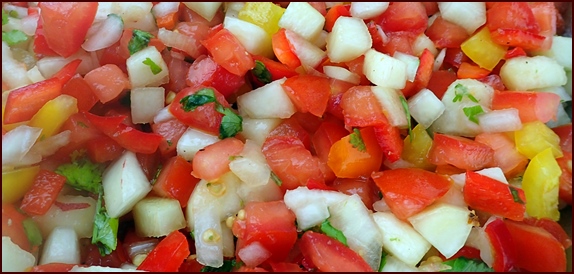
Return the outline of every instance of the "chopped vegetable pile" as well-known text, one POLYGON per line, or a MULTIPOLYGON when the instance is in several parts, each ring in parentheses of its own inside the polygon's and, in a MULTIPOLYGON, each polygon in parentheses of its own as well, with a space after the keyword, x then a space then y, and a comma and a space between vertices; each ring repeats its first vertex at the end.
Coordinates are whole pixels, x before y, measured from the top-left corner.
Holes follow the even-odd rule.
POLYGON ((571 224, 572 182, 572 72, 571 3, 534 2, 2 2, 2 271, 26 271, 293 272, 394 272, 403 271, 458 272, 571 271, 571 233, 561 224, 571 224))

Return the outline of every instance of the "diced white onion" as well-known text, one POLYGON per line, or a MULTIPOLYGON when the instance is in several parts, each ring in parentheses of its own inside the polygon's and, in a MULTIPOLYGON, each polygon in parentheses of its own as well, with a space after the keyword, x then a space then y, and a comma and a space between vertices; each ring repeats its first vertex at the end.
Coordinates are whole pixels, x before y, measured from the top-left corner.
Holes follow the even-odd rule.
POLYGON ((166 106, 158 111, 154 117, 153 119, 153 123, 155 123, 155 124, 171 120, 175 118, 171 112, 169 110, 169 106, 166 106))
POLYGON ((110 46, 120 40, 123 32, 123 23, 122 18, 115 14, 109 14, 106 19, 101 22, 102 23, 92 25, 88 31, 85 42, 81 45, 83 49, 90 52, 102 49, 110 46))
POLYGON ((484 132, 509 132, 518 130, 522 128, 522 123, 520 119, 518 110, 514 108, 507 108, 509 109, 494 110, 483 114, 478 116, 479 124, 484 132))
POLYGON ((323 70, 326 75, 332 78, 348 82, 357 85, 360 83, 360 76, 357 74, 352 72, 345 68, 336 66, 323 66, 323 70))
POLYGON ((444 111, 445 107, 441 100, 431 91, 428 89, 424 88, 412 97, 408 99, 408 107, 410 111, 410 115, 420 124, 426 128, 430 127, 434 121, 440 117, 444 111))
POLYGON ((37 27, 38 17, 40 16, 36 15, 30 15, 32 16, 27 16, 21 19, 22 26, 22 30, 25 34, 29 36, 33 36, 35 34, 37 27))
POLYGON ((24 125, 21 125, 12 130, 7 132, 2 138, 2 165, 3 169, 6 167, 19 165, 18 164, 30 150, 42 132, 41 128, 32 127, 24 125))
POLYGON ((152 8, 152 12, 155 17, 160 17, 165 16, 178 11, 180 2, 159 2, 159 3, 153 6, 152 8))
POLYGON ((377 201, 373 203, 373 209, 378 212, 390 212, 391 210, 387 203, 385 201, 383 197, 382 199, 377 201))
POLYGON ((439 70, 442 65, 443 64, 446 53, 446 48, 443 48, 436 56, 433 66, 433 71, 435 71, 439 70))
POLYGON ((486 6, 484 2, 438 2, 438 7, 441 14, 444 19, 448 21, 458 25, 462 27, 466 30, 468 34, 471 34, 486 22, 486 6))
POLYGON ((172 47, 183 51, 195 58, 199 56, 198 48, 194 46, 196 44, 194 38, 185 34, 168 30, 164 28, 160 28, 158 31, 158 37, 162 43, 163 43, 168 47, 172 47))
POLYGON ((212 135, 196 129, 190 127, 186 130, 177 143, 176 150, 178 155, 189 161, 193 160, 194 157, 197 152, 205 147, 218 141, 219 141, 218 136, 212 135))
POLYGON ((367 19, 375 17, 385 12, 389 5, 389 2, 351 2, 350 11, 352 17, 357 17, 363 19, 367 19))
POLYGON ((132 123, 149 123, 153 121, 155 116, 159 111, 165 107, 165 89, 162 87, 141 87, 137 88, 133 88, 130 94, 132 123))
POLYGON ((80 264, 80 246, 76 232, 73 228, 66 226, 59 226, 54 229, 47 238, 43 246, 42 255, 40 258, 40 265, 51 263, 57 263, 80 264))
POLYGON ((241 261, 245 263, 245 265, 249 267, 253 267, 257 266, 262 263, 266 260, 273 254, 269 251, 257 241, 255 241, 239 250, 238 255, 241 259, 241 261))

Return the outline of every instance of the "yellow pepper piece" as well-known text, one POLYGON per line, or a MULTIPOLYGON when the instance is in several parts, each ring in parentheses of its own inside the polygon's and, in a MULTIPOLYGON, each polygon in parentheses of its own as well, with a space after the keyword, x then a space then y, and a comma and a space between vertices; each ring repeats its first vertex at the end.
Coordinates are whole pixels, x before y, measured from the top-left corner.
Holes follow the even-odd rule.
POLYGON ((427 158, 428 151, 429 151, 432 145, 432 139, 421 124, 417 124, 411 131, 412 137, 412 142, 410 136, 407 136, 404 140, 404 145, 401 157, 406 161, 414 165, 419 168, 431 171, 434 171, 436 166, 430 163, 427 158))
POLYGON ((483 27, 480 31, 475 34, 461 44, 461 49, 470 59, 481 67, 491 71, 499 62, 505 55, 508 47, 502 46, 493 42, 491 38, 489 29, 487 27, 483 27))
POLYGON ((41 140, 44 138, 54 135, 71 115, 78 112, 77 103, 77 98, 68 95, 62 94, 52 100, 48 101, 32 118, 30 121, 29 126, 34 127, 38 127, 43 129, 42 134, 39 139, 41 140))
POLYGON ((514 132, 515 137, 516 149, 522 154, 531 159, 544 150, 550 147, 555 159, 564 156, 560 147, 560 140, 559 136, 543 123, 539 121, 533 121, 535 122, 524 123, 522 129, 518 130, 514 132))
POLYGON ((279 29, 278 23, 280 19, 285 11, 285 9, 271 2, 247 2, 239 12, 238 14, 238 18, 245 21, 252 23, 262 28, 270 35, 272 35, 278 31, 279 29))
POLYGON ((2 203, 13 203, 17 201, 22 198, 32 185, 34 181, 35 175, 39 172, 40 168, 39 166, 33 166, 29 167, 21 168, 15 170, 3 172, 2 175, 2 203))
POLYGON ((535 156, 529 163, 523 176, 522 187, 526 197, 526 213, 530 216, 538 218, 548 217, 556 221, 560 219, 560 213, 558 209, 559 197, 559 178, 562 172, 558 164, 553 155, 551 148, 547 148, 535 156))

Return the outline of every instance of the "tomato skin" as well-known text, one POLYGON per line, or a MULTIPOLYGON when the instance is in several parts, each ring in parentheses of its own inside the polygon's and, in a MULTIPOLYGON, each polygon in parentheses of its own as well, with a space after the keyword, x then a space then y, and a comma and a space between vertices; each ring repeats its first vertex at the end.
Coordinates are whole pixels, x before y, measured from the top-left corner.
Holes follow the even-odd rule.
POLYGON ((492 222, 488 223, 484 228, 486 235, 489 240, 494 259, 492 267, 497 272, 509 272, 513 270, 516 258, 516 253, 510 232, 501 218, 495 218, 492 222))
POLYGON ((503 220, 509 230, 516 250, 516 261, 515 265, 520 271, 539 272, 562 272, 566 271, 566 255, 565 250, 561 243, 557 240, 548 232, 542 228, 528 225, 523 223, 510 220, 503 220))
POLYGON ((101 103, 106 103, 118 97, 123 90, 130 88, 130 82, 127 76, 117 65, 111 64, 107 64, 100 67, 96 68, 89 72, 84 77, 84 79, 91 88, 101 103))
MULTIPOLYGON (((215 110, 215 103, 208 103, 198 107, 194 111, 187 112, 183 109, 180 100, 186 96, 194 94, 203 88, 185 88, 178 93, 169 107, 169 110, 178 120, 187 125, 214 135, 219 135, 219 129, 223 115, 215 110)), ((224 107, 229 107, 229 105, 222 94, 217 91, 216 89, 212 88, 217 101, 224 107)))
POLYGON ((333 183, 331 188, 348 195, 356 194, 360 196, 362 201, 368 209, 373 210, 373 203, 379 200, 377 193, 378 189, 371 177, 360 177, 358 178, 336 178, 333 183))
POLYGON ((365 150, 361 151, 357 148, 355 148, 351 142, 351 133, 333 144, 329 152, 327 164, 333 171, 337 177, 348 178, 356 178, 362 176, 370 176, 372 172, 379 170, 383 160, 383 154, 378 144, 374 129, 370 127, 366 127, 359 130, 363 142, 365 146, 365 150))
POLYGON ((561 225, 557 222, 549 218, 540 218, 528 217, 523 219, 523 223, 533 226, 543 228, 553 236, 557 240, 563 245, 565 249, 566 249, 572 246, 572 241, 569 236, 561 225))
POLYGON ((477 170, 492 166, 494 159, 494 150, 486 145, 464 137, 435 133, 434 136, 433 144, 428 154, 429 162, 436 165, 450 164, 460 169, 473 170, 477 170))
POLYGON ((404 148, 404 143, 401 137, 400 132, 398 128, 393 126, 388 123, 383 123, 378 125, 373 126, 377 142, 379 145, 385 158, 391 163, 395 162, 400 159, 404 148))
POLYGON ((230 157, 233 156, 239 155, 243 149, 244 144, 238 139, 231 137, 219 141, 206 147, 202 150, 198 151, 195 155, 192 162, 193 170, 192 174, 196 177, 210 181, 216 180, 226 172, 230 171, 229 167, 230 157))
POLYGON ((312 140, 313 147, 318 157, 323 161, 327 161, 330 148, 336 142, 347 135, 348 131, 342 126, 338 124, 327 121, 323 121, 313 135, 312 140))
POLYGON ((207 49, 213 57, 216 62, 230 72, 236 75, 241 76, 245 75, 247 71, 248 71, 254 67, 254 62, 251 56, 235 36, 227 29, 223 28, 214 35, 201 42, 207 49))
POLYGON ((492 148, 494 151, 494 164, 499 167, 507 177, 511 178, 524 171, 528 163, 528 158, 517 151, 513 140, 503 133, 481 133, 475 137, 475 141, 485 144, 492 148))
POLYGON ((349 127, 365 127, 384 123, 387 120, 380 104, 372 91, 370 86, 354 86, 343 93, 341 100, 341 107, 343 111, 345 125, 349 127))
POLYGON ((44 215, 49 209, 56 199, 56 198, 66 182, 66 177, 51 171, 43 169, 41 169, 34 178, 34 182, 31 188, 25 194, 20 206, 23 211, 30 215, 44 215))
POLYGON ((518 109, 520 118, 523 123, 538 121, 545 123, 555 118, 560 102, 560 96, 556 94, 548 92, 511 91, 501 91, 495 90, 495 91, 492 101, 492 109, 495 110, 510 108, 514 108, 518 109))
POLYGON ((189 245, 184 234, 177 230, 172 232, 162 239, 159 243, 147 256, 137 268, 139 270, 167 272, 173 272, 177 271, 183 262, 190 254, 189 245))
POLYGON ((420 61, 419 66, 416 73, 414 81, 412 83, 408 81, 406 86, 401 90, 406 99, 414 95, 427 86, 431 78, 433 72, 434 58, 433 54, 429 50, 425 48, 419 57, 420 61))
POLYGON ((372 174, 372 178, 383 194, 385 201, 392 211, 399 219, 404 220, 420 212, 435 201, 444 195, 450 188, 453 182, 444 176, 432 172, 417 168, 397 168, 399 169, 381 171, 372 174))
POLYGON ((526 197, 522 189, 512 187, 499 181, 472 171, 466 171, 466 182, 463 191, 465 202, 472 208, 479 210, 484 211, 510 219, 520 221, 523 219, 526 208, 524 204, 527 202, 526 197), (518 195, 522 202, 515 201, 509 188, 512 188, 518 195))
POLYGON ((88 30, 94 20, 98 7, 98 2, 61 2, 57 3, 43 2, 38 5, 41 9, 40 17, 43 22, 43 29, 48 46, 55 52, 64 57, 68 57, 78 51, 83 43, 88 30))
POLYGON ((86 146, 88 155, 91 161, 98 163, 102 163, 113 160, 119 157, 123 153, 125 149, 117 142, 111 138, 107 136, 102 136, 94 139, 87 143, 86 146))
POLYGON ((304 186, 309 179, 323 180, 323 174, 319 166, 319 159, 310 152, 305 146, 301 140, 293 136, 270 136, 265 141, 262 147, 262 151, 271 169, 282 181, 281 188, 283 190, 295 189, 299 186, 304 186))
POLYGON ((304 113, 308 112, 318 117, 321 117, 325 111, 330 97, 330 93, 329 80, 325 77, 310 75, 299 75, 288 78, 282 85, 282 86, 299 111, 304 113))
POLYGON ((195 186, 200 180, 191 175, 193 169, 193 165, 180 156, 174 156, 165 162, 152 189, 157 195, 164 197, 173 198, 178 200, 182 208, 185 208, 195 186))
MULTIPOLYGON (((225 97, 228 97, 237 91, 241 86, 245 84, 245 80, 243 76, 236 75, 230 72, 220 65, 210 56, 204 56, 206 55, 198 57, 191 65, 187 73, 186 83, 189 87, 196 88, 205 86, 206 87, 211 86, 219 92, 225 97)), ((186 89, 183 89, 178 92, 179 93, 186 89)))
POLYGON ((280 136, 284 136, 293 137, 300 140, 302 142, 306 149, 311 150, 311 138, 309 132, 305 130, 297 120, 294 116, 284 120, 277 126, 268 134, 268 138, 273 137, 280 136))
POLYGON ((447 21, 440 16, 438 16, 434 21, 427 29, 425 33, 434 43, 437 48, 459 48, 462 43, 463 42, 470 37, 464 28, 453 23, 447 21))
POLYGON ((526 2, 496 2, 491 8, 487 10, 486 16, 487 16, 486 24, 491 32, 500 29, 514 29, 526 31, 534 33, 538 33, 540 29, 538 25, 531 9, 526 2))
POLYGON ((270 201, 268 202, 248 202, 245 206, 245 219, 234 221, 234 234, 238 239, 236 254, 244 247, 254 242, 258 242, 273 255, 265 262, 277 262, 284 261, 297 240, 297 230, 295 224, 295 214, 289 210, 283 201, 270 201))
POLYGON ((184 134, 188 127, 177 119, 171 119, 171 120, 155 123, 151 125, 152 131, 153 132, 163 137, 163 139, 160 143, 158 148, 163 157, 168 157, 176 155, 176 145, 180 138, 184 134))
POLYGON ((482 68, 476 65, 471 64, 467 62, 462 62, 457 72, 457 77, 460 79, 464 79, 468 78, 473 79, 477 79, 485 77, 489 74, 490 74, 490 71, 482 68))
POLYGON ((75 74, 62 88, 62 94, 66 94, 74 97, 77 99, 77 103, 78 111, 88 111, 97 103, 98 99, 92 90, 91 86, 78 74, 75 74))
POLYGON ((428 18, 424 5, 419 2, 392 2, 388 7, 386 11, 374 20, 381 25, 385 33, 390 32, 406 31, 418 34, 422 33, 426 29, 428 18))
POLYGON ((331 32, 334 25, 334 24, 339 17, 344 16, 349 17, 351 16, 350 11, 350 4, 337 4, 329 9, 326 14, 325 17, 325 25, 324 27, 326 31, 331 32))
POLYGON ((295 53, 293 49, 291 44, 287 38, 285 32, 287 31, 283 28, 282 28, 272 36, 272 48, 275 55, 278 60, 283 64, 292 69, 294 69, 300 66, 301 62, 295 53))
POLYGON ((301 251, 305 257, 310 259, 313 264, 319 271, 326 272, 373 272, 373 270, 366 262, 366 261, 355 252, 337 240, 325 235, 311 231, 306 231, 300 239, 299 244, 301 251))

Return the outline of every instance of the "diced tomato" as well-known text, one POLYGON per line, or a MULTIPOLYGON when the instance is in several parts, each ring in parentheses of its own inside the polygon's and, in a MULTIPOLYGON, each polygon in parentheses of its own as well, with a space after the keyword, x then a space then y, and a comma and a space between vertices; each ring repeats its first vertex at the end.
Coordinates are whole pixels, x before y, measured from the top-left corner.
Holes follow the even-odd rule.
POLYGON ((126 150, 120 144, 113 139, 107 136, 101 136, 87 142, 86 147, 88 155, 91 161, 98 163, 102 163, 113 160, 119 157, 126 150))
POLYGON ((415 33, 411 32, 403 31, 398 32, 391 32, 386 34, 387 36, 388 42, 382 45, 378 44, 373 44, 373 46, 376 50, 387 54, 392 56, 398 51, 407 54, 414 55, 412 46, 417 36, 415 33))
POLYGON ((86 35, 94 20, 98 7, 98 2, 43 2, 38 5, 41 9, 40 17, 43 23, 43 29, 47 44, 53 51, 64 57, 68 57, 78 51, 85 39, 86 35))
POLYGON ((373 270, 360 255, 337 240, 323 234, 315 232, 308 230, 310 231, 305 232, 301 238, 299 244, 301 251, 305 257, 309 259, 318 270, 324 272, 373 272, 373 270))
POLYGON ((230 138, 226 138, 208 146, 196 153, 192 161, 193 169, 192 173, 195 177, 211 181, 217 180, 220 177, 225 173, 230 171, 229 167, 230 157, 233 156, 239 155, 243 149, 244 143, 238 139, 232 137, 230 138))
POLYGON ((14 243, 24 250, 27 251, 31 251, 32 247, 30 242, 27 236, 23 225, 23 221, 28 217, 19 211, 13 204, 2 202, 2 236, 9 236, 13 243, 14 243))
MULTIPOLYGON (((369 85, 371 84, 369 80, 366 77, 363 70, 364 60, 365 57, 366 56, 362 55, 350 61, 346 62, 345 63, 345 64, 351 72, 356 74, 360 76, 361 77, 360 84, 361 85, 369 85)), ((348 82, 342 81, 341 82, 349 84, 348 82)), ((347 90, 348 88, 344 89, 347 90)))
POLYGON ((204 267, 204 265, 203 265, 198 262, 196 257, 194 258, 190 256, 186 259, 184 261, 180 267, 179 266, 178 272, 195 272, 193 273, 201 272, 201 271, 204 267))
POLYGON ((150 154, 155 152, 162 140, 162 136, 152 133, 143 132, 135 128, 122 123, 127 116, 110 116, 104 117, 85 112, 84 113, 87 119, 97 128, 103 133, 116 141, 123 147, 129 150, 137 153, 150 154))
POLYGON ((350 11, 350 4, 337 4, 337 5, 330 7, 325 16, 325 25, 324 27, 326 31, 331 32, 334 24, 339 17, 342 16, 350 17, 351 16, 350 11))
POLYGON ((77 100, 77 106, 79 111, 88 111, 97 103, 98 99, 92 90, 91 86, 85 81, 81 75, 78 74, 73 77, 63 86, 62 90, 62 94, 66 94, 75 97, 77 100))
POLYGON ((332 115, 338 119, 342 121, 344 119, 343 110, 341 106, 341 102, 343 94, 349 89, 355 85, 345 81, 334 79, 330 79, 331 94, 328 102, 326 112, 332 115))
MULTIPOLYGON (((323 121, 327 121, 337 123, 340 121, 327 113, 320 117, 318 117, 308 112, 306 113, 296 112, 289 118, 293 118, 296 122, 297 121, 300 126, 310 134, 315 133, 323 121)), ((342 126, 342 121, 340 123, 342 126)))
POLYGON ((464 41, 470 37, 469 35, 463 27, 447 21, 440 16, 439 15, 427 29, 425 33, 434 43, 437 48, 458 48, 464 41))
POLYGON ((433 71, 427 87, 430 90, 437 96, 437 98, 441 99, 448 88, 457 78, 456 73, 450 70, 436 70, 438 71, 433 71))
POLYGON ((486 145, 464 137, 435 133, 434 135, 433 144, 428 154, 429 162, 436 165, 450 164, 458 168, 469 170, 479 170, 493 165, 494 159, 494 150, 486 145))
POLYGON ((428 17, 432 16, 433 15, 437 12, 439 11, 438 4, 437 2, 421 2, 425 8, 426 13, 428 17))
POLYGON ((395 162, 400 159, 404 147, 404 143, 399 130, 397 127, 392 126, 389 122, 386 122, 373 126, 374 131, 377 142, 379 145, 385 158, 391 163, 395 162))
POLYGON ((520 47, 527 50, 536 50, 540 49, 545 41, 545 37, 537 34, 521 30, 511 29, 498 29, 491 32, 491 37, 492 41, 498 44, 506 46, 511 46, 520 47))
POLYGON ((369 86, 354 86, 343 93, 341 100, 341 107, 343 110, 345 125, 349 127, 362 127, 375 125, 384 123, 387 120, 383 112, 381 105, 369 86))
POLYGON ((271 80, 274 81, 280 79, 284 77, 289 78, 297 75, 297 72, 293 69, 289 67, 284 64, 268 58, 264 56, 257 55, 253 55, 253 59, 262 62, 271 75, 271 80))
POLYGON ((118 239, 118 243, 116 249, 111 252, 110 254, 102 256, 97 245, 93 244, 89 244, 86 249, 85 253, 82 254, 83 256, 81 261, 88 266, 95 266, 112 267, 119 268, 125 263, 129 261, 128 255, 123 247, 122 243, 118 239))
POLYGON ((554 93, 548 92, 518 91, 501 91, 495 90, 495 91, 492 101, 492 109, 495 110, 510 108, 514 108, 518 109, 519 115, 522 122, 523 123, 538 121, 545 123, 556 118, 557 108, 560 107, 560 96, 554 93))
POLYGON ((165 51, 161 54, 168 67, 169 75, 169 82, 166 84, 164 86, 167 91, 172 91, 176 93, 188 86, 187 85, 187 75, 192 64, 186 61, 183 54, 178 53, 174 51, 165 51))
POLYGON ((379 200, 377 193, 379 191, 372 178, 368 177, 361 177, 357 178, 336 178, 331 187, 340 192, 350 195, 356 194, 360 196, 362 201, 368 209, 373 210, 373 203, 379 200))
MULTIPOLYGON (((210 86, 214 88, 226 98, 236 92, 239 88, 245 84, 245 78, 234 74, 228 71, 223 67, 217 63, 209 56, 202 56, 197 59, 194 62, 189 68, 186 81, 187 85, 195 88, 203 86, 208 87, 210 86)), ((178 92, 181 93, 183 89, 178 92)))
POLYGON ((572 246, 572 241, 569 236, 561 225, 557 222, 549 218, 541 218, 527 217, 522 221, 526 224, 533 226, 542 228, 554 236, 554 238, 560 242, 564 247, 566 249, 572 246))
POLYGON ((467 62, 462 62, 457 72, 457 77, 460 79, 466 79, 468 78, 473 79, 477 79, 486 77, 490 72, 489 70, 482 68, 479 66, 471 64, 467 62))
POLYGON ((465 55, 461 48, 447 48, 446 51, 443 63, 443 68, 449 67, 447 65, 447 64, 452 66, 453 67, 458 69, 463 62, 472 62, 469 57, 465 55))
POLYGON ((295 117, 291 117, 284 120, 277 126, 272 130, 268 134, 267 138, 278 136, 289 137, 293 137, 298 139, 302 142, 306 149, 311 150, 311 137, 309 133, 300 124, 295 117))
POLYGON ((332 145, 339 140, 347 135, 348 135, 348 131, 342 126, 338 124, 331 122, 326 121, 321 123, 319 127, 313 135, 312 140, 313 148, 317 155, 321 160, 326 162, 328 158, 329 151, 332 145))
POLYGON ((286 190, 293 189, 306 184, 309 179, 323 180, 323 175, 319 166, 319 159, 311 154, 299 138, 292 136, 270 136, 265 141, 262 147, 262 151, 271 169, 282 182, 281 189, 286 190))
POLYGON ((538 33, 540 29, 532 11, 528 4, 525 2, 495 2, 493 6, 486 13, 487 18, 486 25, 489 29, 492 32, 498 29, 513 29, 526 31, 534 33, 538 33))
POLYGON ((572 152, 572 123, 552 128, 553 131, 559 136, 560 140, 560 146, 564 153, 565 152, 572 152))
POLYGON ((506 87, 504 85, 500 76, 495 74, 491 74, 487 76, 479 79, 477 79, 477 80, 483 83, 491 86, 494 90, 498 90, 502 91, 506 90, 506 87))
POLYGON ((164 121, 157 123, 152 124, 151 127, 153 132, 162 136, 163 138, 159 145, 159 150, 162 156, 166 157, 173 156, 176 152, 176 145, 180 138, 184 134, 188 127, 177 119, 169 119, 171 120, 164 121))
POLYGON ((372 127, 368 127, 359 129, 360 137, 354 132, 344 137, 332 145, 329 152, 327 164, 333 171, 337 177, 346 178, 356 178, 362 176, 370 176, 372 172, 379 170, 383 160, 383 155, 372 127), (363 143, 365 147, 361 148, 356 146, 356 142, 363 143))
POLYGON ((563 151, 563 157, 557 158, 556 160, 560 167, 562 172, 559 181, 560 182, 559 195, 560 199, 564 201, 571 206, 572 202, 572 153, 570 152, 563 151))
POLYGON ((392 2, 388 7, 386 11, 374 20, 380 24, 385 32, 397 32, 402 31, 411 32, 415 34, 419 34, 423 33, 427 26, 428 17, 424 5, 419 2, 392 2))
POLYGON ((538 34, 544 36, 545 40, 543 44, 540 49, 542 51, 550 49, 552 45, 552 37, 556 34, 557 26, 557 21, 558 13, 555 6, 553 2, 531 2, 533 3, 528 3, 531 9, 535 19, 540 29, 538 34))
POLYGON ((399 168, 392 170, 387 170, 374 173, 372 177, 382 193, 385 201, 391 210, 399 219, 404 220, 420 212, 435 201, 444 195, 450 188, 453 182, 445 176, 421 169, 415 168, 399 168))
POLYGON ((483 211, 506 218, 519 221, 524 218, 526 198, 522 189, 513 187, 507 184, 472 171, 467 171, 466 176, 466 182, 464 186, 463 191, 465 201, 471 208, 483 211))
POLYGON ((245 218, 242 220, 236 220, 236 223, 243 223, 244 231, 241 235, 235 235, 239 238, 235 253, 239 253, 242 248, 254 242, 259 242, 265 249, 271 253, 271 257, 266 261, 271 262, 277 262, 284 261, 297 240, 297 229, 295 225, 295 214, 289 210, 283 201, 272 201, 268 202, 248 202, 245 206, 245 218))
POLYGON ((285 29, 282 28, 272 36, 272 48, 275 55, 278 60, 283 64, 292 69, 294 69, 300 66, 301 62, 295 53, 291 44, 287 38, 285 33, 285 29))
POLYGON ((300 112, 309 112, 318 117, 322 116, 326 109, 330 94, 329 80, 325 77, 310 75, 298 75, 287 79, 282 85, 288 96, 300 112))
POLYGON ((68 272, 77 264, 59 263, 49 263, 47 264, 37 265, 32 267, 29 271, 32 272, 56 272, 60 273, 64 272, 68 272))
POLYGON ((108 102, 116 98, 125 90, 130 88, 130 82, 128 78, 120 68, 113 64, 107 64, 100 67, 96 68, 89 72, 84 76, 84 80, 89 84, 95 94, 102 103, 108 102))
POLYGON ((271 262, 270 265, 273 272, 304 272, 304 271, 299 265, 295 263, 283 262, 271 262))
POLYGON ((54 202, 56 198, 66 182, 66 177, 51 171, 43 169, 41 169, 35 177, 32 187, 25 194, 20 206, 23 211, 30 215, 43 215, 47 212, 54 202))
POLYGON ((497 218, 485 225, 484 230, 489 241, 494 261, 492 264, 493 269, 497 272, 509 272, 513 270, 516 258, 516 253, 510 232, 501 218, 497 218))
MULTIPOLYGON (((469 246, 465 245, 456 253, 452 256, 447 259, 449 260, 453 260, 460 257, 464 257, 468 259, 477 259, 481 260, 480 255, 480 250, 476 248, 469 246)), ((440 256, 444 261, 448 260, 441 254, 439 254, 439 258, 440 256)))
POLYGON ((154 16, 156 21, 156 24, 158 28, 164 28, 170 30, 174 30, 175 26, 178 21, 179 15, 177 11, 170 13, 160 16, 154 16))
POLYGON ((137 268, 137 270, 167 272, 173 272, 177 271, 185 259, 190 255, 189 244, 184 234, 177 230, 175 230, 162 239, 156 247, 151 251, 137 268))
POLYGON ((422 89, 427 87, 433 73, 434 58, 433 54, 429 50, 425 48, 421 54, 419 58, 420 62, 413 82, 407 81, 407 86, 401 90, 406 99, 417 93, 422 89))
POLYGON ((506 60, 516 57, 527 56, 527 53, 520 47, 515 47, 509 50, 508 50, 504 57, 505 61, 506 60))
MULTIPOLYGON (((205 104, 196 108, 195 110, 186 112, 181 105, 180 100, 189 95, 192 95, 202 89, 201 87, 199 88, 186 88, 180 91, 175 97, 173 101, 169 106, 169 110, 178 120, 187 125, 214 135, 219 135, 219 129, 223 116, 224 115, 216 111, 214 102, 205 104)), ((225 107, 230 107, 224 96, 214 88, 212 88, 218 103, 225 107)))
POLYGON ((254 63, 253 59, 247 50, 243 46, 239 40, 227 29, 224 28, 208 39, 201 42, 210 53, 214 60, 216 62, 230 72, 236 75, 241 76, 245 75, 247 71, 248 71, 254 67, 254 63))
POLYGON ((175 28, 175 31, 193 38, 191 45, 186 45, 187 53, 185 54, 190 54, 192 59, 196 59, 202 55, 206 55, 208 52, 206 48, 201 41, 205 40, 208 36, 210 32, 210 27, 201 16, 196 13, 194 18, 192 21, 178 22, 175 28), (204 20, 200 22, 199 18, 204 20))
MULTIPOLYGON (((122 49, 121 39, 129 32, 126 30, 125 29, 120 40, 112 45, 101 50, 101 55, 99 59, 99 65, 113 64, 119 67, 123 72, 127 74, 127 68, 126 61, 129 56, 129 52, 128 52, 126 43, 126 49, 122 49)), ((131 32, 128 33, 131 37, 131 32)), ((127 35, 126 37, 125 39, 128 39, 127 35)))
POLYGON ((504 220, 512 238, 516 252, 516 261, 515 265, 519 271, 540 272, 562 272, 566 271, 566 254, 563 245, 548 232, 542 228, 533 226, 510 220, 504 220))
POLYGON ((528 158, 517 151, 513 140, 503 133, 482 133, 475 136, 475 141, 481 143, 485 144, 494 150, 494 165, 500 168, 507 177, 511 178, 524 171, 528 163, 528 158))
POLYGON ((180 156, 174 156, 167 161, 163 166, 156 181, 155 182, 152 191, 160 196, 170 198, 177 199, 179 202, 182 208, 185 208, 192 192, 199 180, 192 175, 193 165, 180 156))

